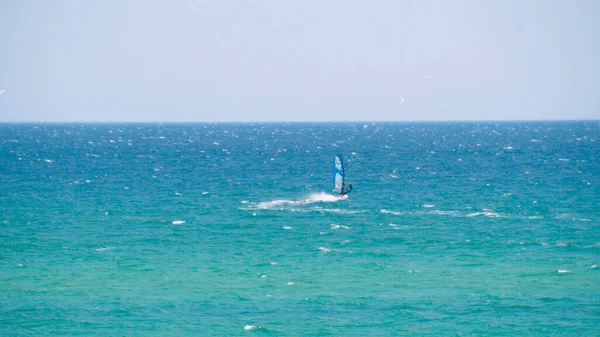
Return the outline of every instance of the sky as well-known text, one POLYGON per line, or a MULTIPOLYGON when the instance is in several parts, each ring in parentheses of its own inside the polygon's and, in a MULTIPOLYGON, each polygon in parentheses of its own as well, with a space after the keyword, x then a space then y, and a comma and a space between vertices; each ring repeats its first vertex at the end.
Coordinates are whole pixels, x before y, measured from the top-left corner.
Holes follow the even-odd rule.
POLYGON ((0 122, 234 122, 257 121, 395 121, 600 119, 600 0, 559 0, 463 0, 293 1, 113 0, 91 1, 69 0, 0 0, 0 89, 8 88, 0 97, 0 122))

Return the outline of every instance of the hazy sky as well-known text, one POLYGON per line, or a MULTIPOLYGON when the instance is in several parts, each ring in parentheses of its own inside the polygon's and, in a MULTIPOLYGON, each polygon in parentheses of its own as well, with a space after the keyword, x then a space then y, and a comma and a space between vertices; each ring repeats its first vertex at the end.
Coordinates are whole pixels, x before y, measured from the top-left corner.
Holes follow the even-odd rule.
POLYGON ((52 0, 0 0, 0 88, 9 88, 0 97, 0 121, 309 121, 575 119, 600 119, 600 1, 557 0, 553 1, 518 0, 352 1, 234 1, 222 0, 200 1, 52 0))

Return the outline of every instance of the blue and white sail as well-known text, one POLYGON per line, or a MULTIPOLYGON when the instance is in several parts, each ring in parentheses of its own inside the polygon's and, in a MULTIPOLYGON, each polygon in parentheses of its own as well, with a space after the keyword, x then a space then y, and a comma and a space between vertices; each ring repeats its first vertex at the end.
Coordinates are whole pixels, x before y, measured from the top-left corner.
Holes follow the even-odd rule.
POLYGON ((345 191, 343 191, 345 182, 344 167, 342 158, 340 155, 336 155, 334 159, 333 172, 333 174, 334 192, 341 194, 345 191))

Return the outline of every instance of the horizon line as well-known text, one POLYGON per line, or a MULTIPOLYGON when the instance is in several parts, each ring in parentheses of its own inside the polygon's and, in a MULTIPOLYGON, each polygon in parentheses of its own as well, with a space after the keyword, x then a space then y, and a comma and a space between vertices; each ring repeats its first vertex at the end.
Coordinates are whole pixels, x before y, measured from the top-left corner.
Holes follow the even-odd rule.
POLYGON ((478 119, 452 120, 448 119, 432 120, 351 120, 347 121, 333 120, 308 120, 304 121, 300 120, 285 121, 275 120, 260 120, 252 121, 248 120, 242 121, 0 121, 0 124, 251 124, 255 123, 264 124, 282 124, 286 123, 299 124, 315 123, 316 124, 328 124, 337 123, 344 124, 367 123, 460 123, 474 123, 481 122, 485 123, 538 122, 600 122, 600 118, 581 118, 577 119, 478 119))

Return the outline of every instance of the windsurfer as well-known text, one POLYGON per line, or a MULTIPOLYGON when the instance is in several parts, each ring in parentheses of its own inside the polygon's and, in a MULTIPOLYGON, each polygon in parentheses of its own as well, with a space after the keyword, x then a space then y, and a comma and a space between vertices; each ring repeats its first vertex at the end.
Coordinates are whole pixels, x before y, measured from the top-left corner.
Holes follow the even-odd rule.
POLYGON ((352 184, 348 184, 347 188, 344 182, 343 188, 342 186, 342 191, 341 195, 343 196, 346 195, 351 192, 352 188, 352 184))

